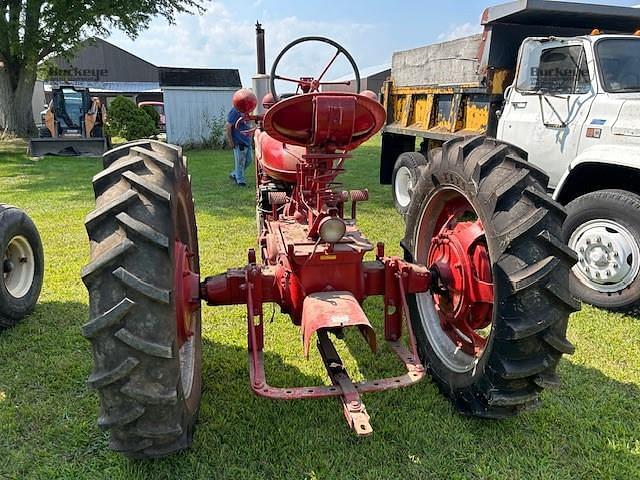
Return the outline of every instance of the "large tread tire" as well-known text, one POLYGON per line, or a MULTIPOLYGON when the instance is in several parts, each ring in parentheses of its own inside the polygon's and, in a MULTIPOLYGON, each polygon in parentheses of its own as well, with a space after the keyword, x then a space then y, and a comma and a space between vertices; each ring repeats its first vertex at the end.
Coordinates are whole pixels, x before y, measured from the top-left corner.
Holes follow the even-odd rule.
MULTIPOLYGON (((575 199, 567 205, 568 216, 563 227, 563 239, 568 243, 575 230, 589 220, 609 219, 626 228, 634 240, 640 245, 640 196, 631 192, 613 189, 591 192, 575 199)), ((608 293, 597 291, 580 281, 576 274, 572 271, 570 278, 571 289, 574 295, 583 301, 597 307, 633 316, 640 317, 640 274, 626 287, 616 292, 608 293)), ((632 262, 640 262, 640 258, 633 258, 632 262)))
POLYGON ((98 425, 111 431, 110 448, 133 458, 159 457, 188 448, 191 444, 201 396, 201 344, 199 311, 193 315, 194 333, 184 350, 179 350, 174 299, 174 244, 178 240, 188 246, 194 254, 191 269, 199 273, 197 235, 190 183, 181 149, 157 141, 145 140, 123 145, 103 155, 104 170, 93 178, 97 208, 86 217, 86 227, 91 245, 90 263, 81 272, 89 293, 90 319, 82 328, 83 335, 92 343, 94 367, 88 381, 89 386, 98 390, 101 406, 98 425), (188 377, 190 388, 183 388, 181 361, 192 362, 188 377))
POLYGON ((41 292, 44 276, 44 256, 42 242, 38 231, 34 223, 24 211, 12 205, 0 204, 0 270, 0 320, 0 329, 12 327, 25 317, 33 312, 41 292), (25 239, 29 246, 33 255, 27 260, 33 263, 33 276, 30 283, 24 282, 26 293, 18 298, 10 293, 6 283, 4 268, 4 260, 9 244, 17 237, 25 239))
POLYGON ((427 159, 419 152, 404 152, 398 156, 392 174, 392 194, 395 208, 404 218, 410 209, 414 191, 420 175, 420 167, 427 166, 427 159), (407 190, 406 186, 407 181, 409 186, 407 190), (397 185, 398 181, 402 185, 397 185))
POLYGON ((436 353, 428 338, 418 305, 419 295, 407 296, 421 358, 440 390, 462 414, 488 418, 504 418, 538 405, 542 388, 558 385, 555 369, 563 354, 571 354, 575 349, 566 337, 569 314, 579 309, 579 304, 569 293, 569 272, 577 257, 561 240, 561 227, 566 215, 563 207, 546 194, 548 175, 525 161, 526 153, 514 146, 484 137, 451 140, 445 144, 441 155, 435 155, 417 186, 415 200, 407 218, 406 235, 402 243, 408 260, 423 263, 426 255, 415 250, 422 214, 433 195, 441 188, 453 188, 464 194, 473 206, 484 227, 491 264, 494 287, 493 323, 485 348, 474 368, 462 373, 449 368, 436 353))

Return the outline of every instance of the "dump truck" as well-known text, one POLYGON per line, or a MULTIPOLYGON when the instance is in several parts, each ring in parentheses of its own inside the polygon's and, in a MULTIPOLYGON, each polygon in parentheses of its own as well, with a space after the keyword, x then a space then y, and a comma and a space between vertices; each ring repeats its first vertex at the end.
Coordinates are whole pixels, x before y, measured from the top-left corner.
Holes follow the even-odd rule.
POLYGON ((47 107, 42 113, 42 125, 39 130, 39 137, 30 139, 28 150, 28 155, 35 157, 47 155, 74 156, 80 155, 87 156, 99 156, 109 149, 110 142, 104 131, 107 113, 105 105, 96 97, 92 97, 88 89, 69 86, 52 88, 52 98, 47 107))
MULTIPOLYGON (((480 34, 393 54, 391 75, 382 92, 388 118, 382 134, 380 182, 391 185, 396 209, 408 216, 412 203, 422 201, 415 196, 416 177, 448 140, 484 133, 518 147, 530 163, 529 170, 540 169, 547 173, 554 200, 566 207, 568 215, 563 227, 563 239, 580 257, 571 274, 571 290, 576 297, 599 307, 640 316, 640 9, 542 0, 521 0, 485 9, 480 34)), ((515 176, 499 188, 514 188, 521 180, 515 176)))

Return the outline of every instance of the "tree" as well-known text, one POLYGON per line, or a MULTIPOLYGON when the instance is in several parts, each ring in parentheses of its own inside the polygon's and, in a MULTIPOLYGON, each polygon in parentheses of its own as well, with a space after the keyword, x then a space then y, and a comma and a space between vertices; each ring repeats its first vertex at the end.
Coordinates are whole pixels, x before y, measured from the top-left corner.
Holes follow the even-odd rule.
POLYGON ((184 12, 192 13, 202 11, 201 0, 90 0, 86 1, 70 0, 0 0, 0 130, 6 130, 20 136, 27 136, 35 131, 31 108, 31 102, 39 62, 53 55, 64 54, 92 35, 108 36, 111 30, 120 29, 132 38, 147 27, 154 16, 162 16, 172 24, 176 14, 184 12))

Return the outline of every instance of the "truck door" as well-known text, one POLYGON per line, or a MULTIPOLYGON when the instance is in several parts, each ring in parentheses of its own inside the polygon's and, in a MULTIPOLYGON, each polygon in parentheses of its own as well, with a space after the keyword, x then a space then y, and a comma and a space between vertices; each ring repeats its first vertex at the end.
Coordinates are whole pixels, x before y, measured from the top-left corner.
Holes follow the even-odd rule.
POLYGON ((550 186, 555 187, 569 164, 577 154, 581 131, 596 93, 593 63, 580 40, 563 40, 529 39, 523 43, 520 53, 518 71, 514 85, 507 90, 503 111, 498 127, 498 138, 514 144, 527 151, 531 162, 544 169, 550 175, 550 186))

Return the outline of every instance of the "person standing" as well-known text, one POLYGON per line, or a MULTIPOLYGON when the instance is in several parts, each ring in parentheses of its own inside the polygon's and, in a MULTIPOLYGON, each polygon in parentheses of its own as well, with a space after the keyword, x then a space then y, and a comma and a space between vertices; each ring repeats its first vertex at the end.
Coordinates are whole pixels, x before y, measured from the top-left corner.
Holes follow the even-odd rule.
POLYGON ((228 114, 225 130, 228 144, 233 148, 234 158, 234 169, 229 176, 233 180, 240 186, 246 186, 245 171, 252 161, 252 140, 251 135, 246 133, 250 128, 245 121, 242 114, 233 106, 228 114))

